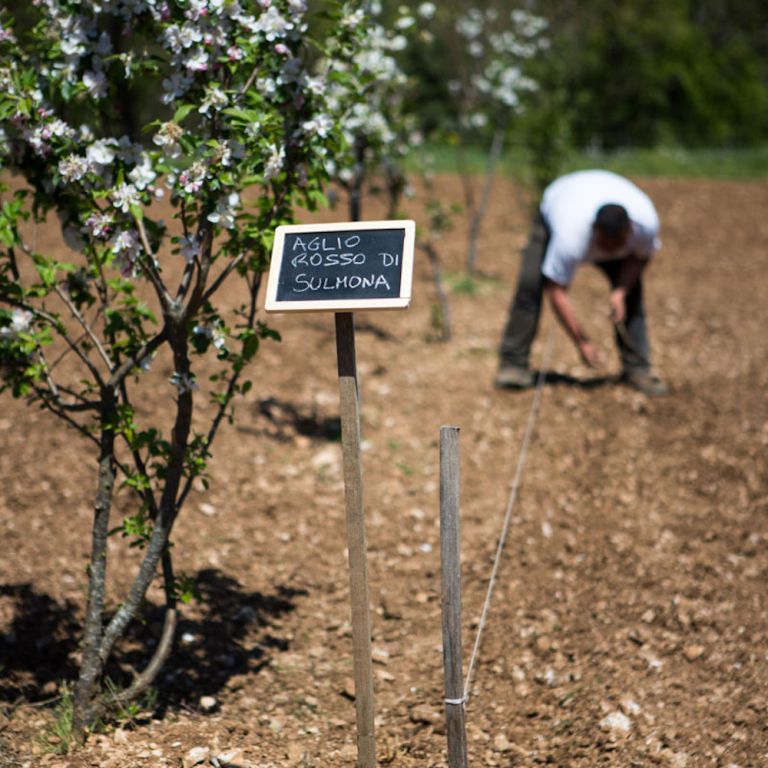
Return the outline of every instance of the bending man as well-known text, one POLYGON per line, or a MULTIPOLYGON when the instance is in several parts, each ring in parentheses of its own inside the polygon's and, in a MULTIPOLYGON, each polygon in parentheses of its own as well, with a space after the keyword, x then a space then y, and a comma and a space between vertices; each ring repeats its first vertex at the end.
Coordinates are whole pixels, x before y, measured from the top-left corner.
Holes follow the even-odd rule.
POLYGON ((648 395, 666 394, 666 387, 651 371, 641 277, 654 252, 660 247, 658 215, 650 198, 629 180, 608 171, 588 170, 562 176, 545 189, 529 242, 524 252, 517 288, 500 347, 500 365, 495 385, 510 388, 525 388, 534 385, 535 376, 529 367, 529 352, 537 331, 543 293, 547 295, 557 317, 576 346, 583 361, 592 368, 600 363, 599 353, 578 322, 568 290, 576 270, 582 263, 594 263, 607 277, 611 285, 610 308, 623 370, 621 380, 648 395))

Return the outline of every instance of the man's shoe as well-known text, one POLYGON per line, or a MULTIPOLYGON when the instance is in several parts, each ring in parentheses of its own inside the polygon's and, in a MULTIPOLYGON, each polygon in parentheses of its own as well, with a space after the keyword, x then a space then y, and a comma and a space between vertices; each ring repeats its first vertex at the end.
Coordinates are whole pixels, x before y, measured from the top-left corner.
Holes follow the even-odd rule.
POLYGON ((499 368, 495 381, 495 387, 502 388, 523 389, 533 387, 535 382, 535 373, 526 367, 506 365, 499 368))
POLYGON ((646 370, 625 370, 620 378, 620 382, 625 384, 650 397, 661 396, 668 394, 668 389, 664 382, 657 376, 646 370))

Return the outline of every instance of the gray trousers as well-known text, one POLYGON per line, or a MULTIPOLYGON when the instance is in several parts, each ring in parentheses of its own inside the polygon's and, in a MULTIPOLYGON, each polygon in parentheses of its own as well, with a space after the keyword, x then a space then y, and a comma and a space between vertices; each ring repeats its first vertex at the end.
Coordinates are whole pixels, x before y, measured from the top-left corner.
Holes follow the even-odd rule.
MULTIPOLYGON (((541 269, 549 238, 549 231, 540 213, 534 221, 528 243, 523 252, 517 287, 503 334, 499 352, 501 365, 528 367, 530 349, 537 332, 543 296, 544 280, 541 269)), ((643 299, 642 280, 638 280, 627 294, 626 303, 625 335, 616 328, 615 339, 624 371, 649 370, 649 347, 643 299)), ((621 259, 596 263, 596 266, 605 274, 612 288, 617 287, 622 263, 621 259)))

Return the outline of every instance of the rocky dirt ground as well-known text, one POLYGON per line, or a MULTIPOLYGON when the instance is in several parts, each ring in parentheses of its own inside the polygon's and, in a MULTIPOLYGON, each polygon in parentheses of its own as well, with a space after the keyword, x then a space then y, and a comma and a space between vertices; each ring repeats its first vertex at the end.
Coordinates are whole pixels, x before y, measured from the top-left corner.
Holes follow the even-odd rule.
MULTIPOLYGON (((582 316, 610 362, 602 372, 586 371, 547 311, 533 358, 542 366, 548 339, 552 340, 549 370, 478 659, 467 717, 471 766, 746 768, 768 766, 767 664, 768 486, 764 459, 768 442, 766 295, 768 288, 768 184, 640 179, 662 213, 664 247, 648 275, 647 293, 655 366, 671 387, 668 397, 650 400, 617 384, 605 286, 597 270, 582 270, 572 291, 582 316)), ((156 703, 91 737, 81 751, 60 756, 52 733, 61 681, 75 675, 95 466, 88 448, 47 415, 2 396, 0 418, 0 767, 138 768, 148 766, 352 767, 356 758, 349 608, 333 316, 319 314, 270 318, 284 342, 264 345, 236 425, 223 431, 216 446, 211 491, 193 494, 177 525, 176 565, 196 578, 203 600, 185 608, 174 657, 161 678, 156 703)), ((376 696, 377 750, 381 766, 446 766, 442 681, 438 505, 438 434, 443 423, 461 427, 463 600, 465 657, 474 639, 533 394, 493 389, 497 346, 527 229, 526 198, 508 182, 499 182, 485 228, 473 292, 459 280, 450 296, 454 337, 441 344, 431 326, 434 292, 426 259, 417 257, 414 302, 407 312, 359 314, 357 351, 363 402, 364 464, 376 696)), ((447 273, 458 273, 466 236, 460 225, 438 244, 447 273)), ((114 541, 111 569, 115 602, 137 564, 114 541)), ((139 639, 157 635, 157 616, 150 606, 124 657, 140 665, 139 639)), ((447 199, 460 200, 456 179, 444 178, 439 187, 447 199)), ((366 215, 381 215, 371 201, 366 215)))

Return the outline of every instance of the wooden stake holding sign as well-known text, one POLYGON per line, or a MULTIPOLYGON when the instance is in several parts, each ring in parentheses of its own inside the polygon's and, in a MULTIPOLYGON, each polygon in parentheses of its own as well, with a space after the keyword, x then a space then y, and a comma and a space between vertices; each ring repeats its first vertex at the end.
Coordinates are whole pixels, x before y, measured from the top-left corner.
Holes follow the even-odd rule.
POLYGON ((281 226, 276 230, 265 303, 267 312, 318 311, 335 311, 346 514, 347 541, 349 562, 358 758, 358 768, 375 768, 374 709, 367 557, 364 515, 361 446, 359 384, 357 376, 353 310, 406 309, 410 304, 415 234, 415 223, 409 220, 309 225, 281 226))

